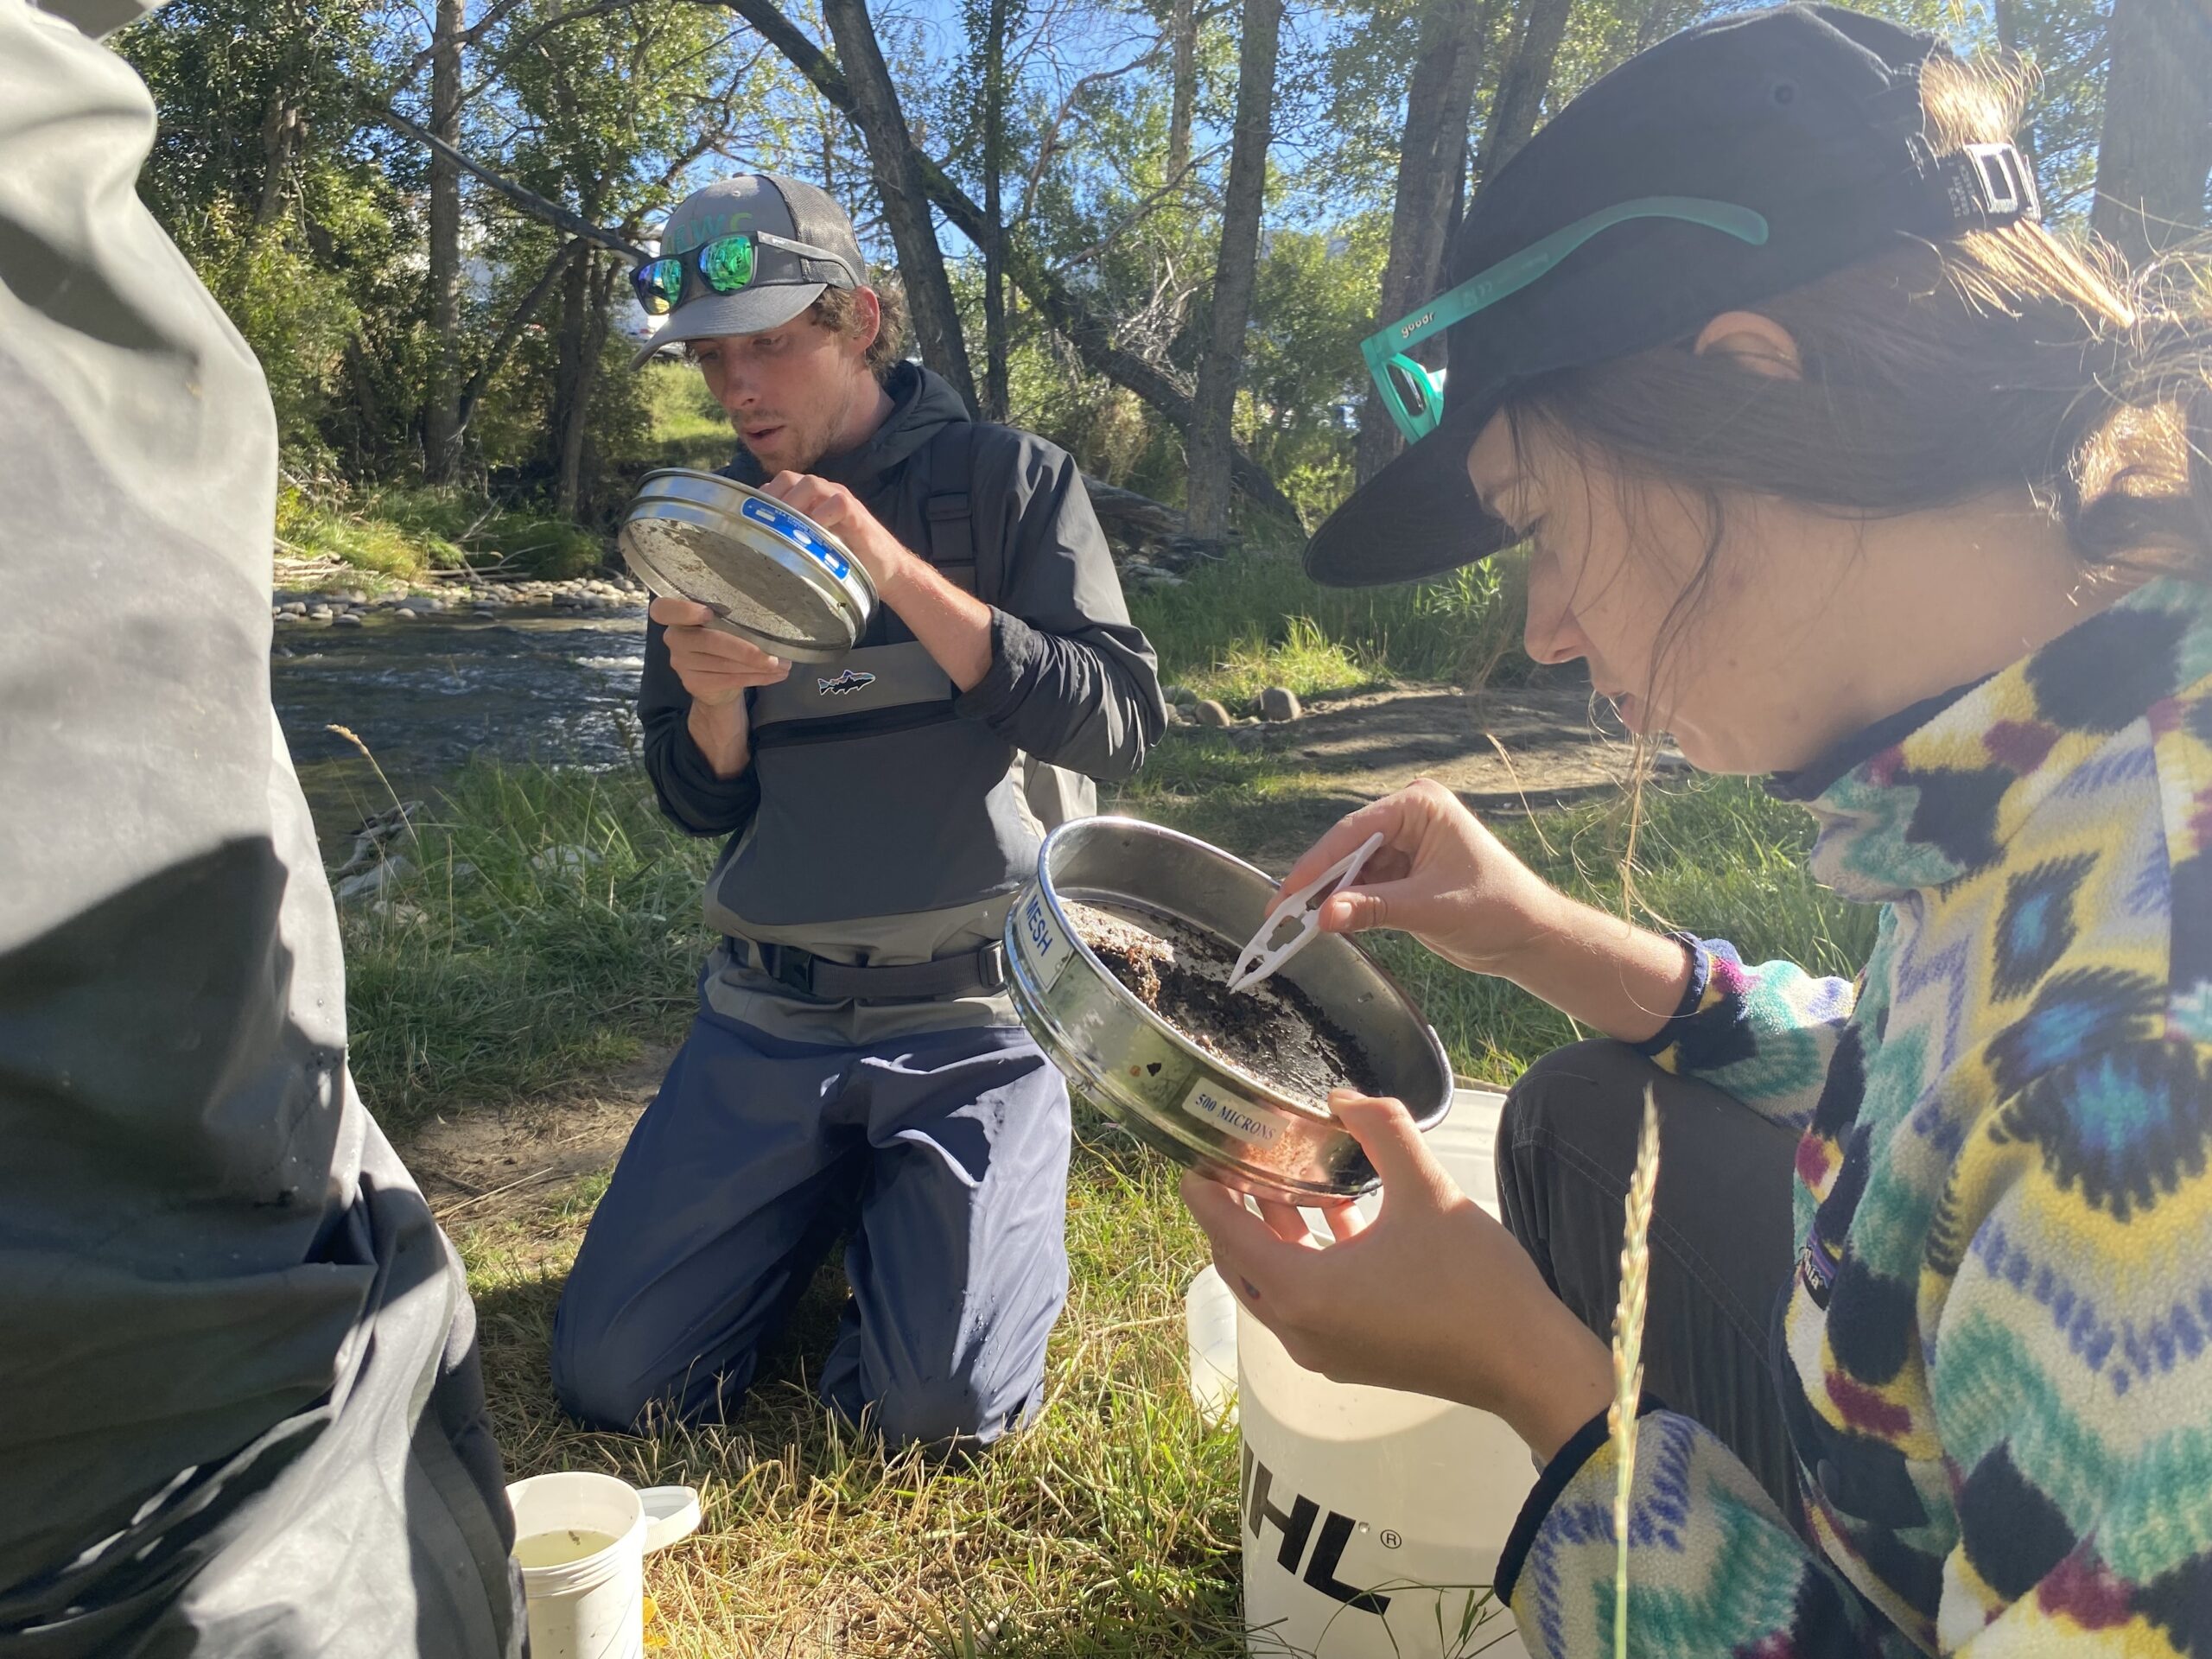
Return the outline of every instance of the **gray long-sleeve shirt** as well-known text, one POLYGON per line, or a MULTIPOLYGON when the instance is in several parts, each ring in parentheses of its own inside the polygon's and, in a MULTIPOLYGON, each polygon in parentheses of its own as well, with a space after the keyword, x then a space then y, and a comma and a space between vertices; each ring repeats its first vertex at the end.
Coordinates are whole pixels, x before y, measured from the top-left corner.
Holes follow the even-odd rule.
MULTIPOLYGON (((938 377, 909 364, 886 382, 894 409, 866 444, 819 465, 819 474, 848 486, 899 541, 963 580, 959 549, 933 545, 931 505, 964 494, 983 593, 994 599, 992 664, 973 690, 903 701, 887 694, 902 676, 887 671, 877 702, 867 692, 804 709, 818 681, 801 664, 787 689, 753 697, 755 760, 739 777, 715 779, 686 730, 690 700, 671 669, 660 628, 650 628, 640 702, 647 766, 667 815, 693 834, 733 836, 709 887, 709 917, 724 931, 855 955, 853 924, 985 907, 1018 887, 1033 860, 1040 829, 1024 789, 1024 758, 1096 780, 1132 774, 1166 721, 1152 650, 1128 618, 1109 552, 1071 457, 1041 438, 997 426, 976 426, 950 443, 947 430, 969 420, 955 393, 938 377)), ((893 613, 880 609, 852 661, 912 672, 918 647, 893 613)), ((912 959, 930 951, 869 934, 871 960, 912 959)), ((748 455, 730 474, 759 481, 748 455)), ((930 922, 922 933, 961 943, 930 922)))

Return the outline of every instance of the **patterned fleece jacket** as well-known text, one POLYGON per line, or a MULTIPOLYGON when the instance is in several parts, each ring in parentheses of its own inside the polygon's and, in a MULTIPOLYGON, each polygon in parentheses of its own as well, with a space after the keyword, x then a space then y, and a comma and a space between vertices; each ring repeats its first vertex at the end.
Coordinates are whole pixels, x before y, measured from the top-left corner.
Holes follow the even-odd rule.
MULTIPOLYGON (((1630 1650, 1638 1656, 2212 1655, 2212 589, 2170 580, 2143 588, 1917 722, 1820 790, 1815 872, 1842 895, 1883 906, 1875 950, 1854 988, 1777 963, 1747 969, 1725 944, 1701 945, 1691 995, 1652 1048, 1667 1069, 1703 1077, 1803 1134, 1796 1160, 1796 1270, 1775 1313, 1776 1367, 1813 1541, 1794 1534, 1745 1467, 1697 1423, 1656 1408, 1643 1419, 1630 1521, 1630 1650)), ((1501 1564, 1500 1580, 1532 1654, 1610 1653, 1616 1560, 1610 1509, 1618 1471, 1599 1418, 1548 1465, 1501 1564)))

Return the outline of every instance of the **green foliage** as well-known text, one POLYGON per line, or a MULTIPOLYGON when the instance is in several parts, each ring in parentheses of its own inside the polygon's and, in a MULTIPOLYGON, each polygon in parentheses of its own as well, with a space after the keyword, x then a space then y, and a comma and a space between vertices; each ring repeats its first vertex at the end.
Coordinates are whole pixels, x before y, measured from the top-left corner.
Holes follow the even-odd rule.
POLYGON ((1268 235, 1257 275, 1245 390, 1239 404, 1238 435, 1310 524, 1317 524, 1352 487, 1352 441, 1346 366, 1360 365, 1359 342, 1374 327, 1373 310, 1389 243, 1388 214, 1371 212, 1351 217, 1325 232, 1281 229, 1268 235))
POLYGON ((360 309, 343 289, 328 283, 312 261, 274 227, 255 229, 240 224, 235 207, 218 200, 194 224, 194 245, 186 250, 209 289, 261 360, 275 411, 281 448, 290 465, 319 471, 328 462, 321 423, 341 391, 346 348, 360 321, 360 309))
POLYGON ((735 452, 736 442, 729 416, 710 394, 700 372, 690 365, 661 359, 648 365, 639 377, 649 442, 639 457, 655 466, 677 466, 711 471, 727 465, 735 452))
POLYGON ((478 763, 452 780, 416 841, 403 838, 389 850, 408 859, 415 873, 385 889, 383 913, 359 899, 343 907, 353 1076, 385 1124, 404 1128, 443 1100, 500 1101, 622 1061, 643 1043, 677 1033, 691 1004, 691 979, 708 944, 697 906, 711 847, 684 836, 658 813, 642 776, 478 763))

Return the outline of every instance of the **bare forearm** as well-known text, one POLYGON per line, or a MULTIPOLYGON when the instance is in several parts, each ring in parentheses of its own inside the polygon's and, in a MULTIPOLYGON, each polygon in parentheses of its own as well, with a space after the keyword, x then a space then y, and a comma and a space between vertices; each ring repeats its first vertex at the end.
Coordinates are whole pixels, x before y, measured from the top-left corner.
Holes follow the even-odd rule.
POLYGON ((910 553, 899 559, 881 587, 880 596, 963 693, 973 690, 989 671, 992 658, 991 607, 951 583, 932 567, 910 553))
POLYGON ((1560 895, 1537 934, 1504 971, 1508 978, 1579 1022, 1623 1041, 1641 1042, 1657 1034, 1675 1012, 1689 982, 1691 965, 1681 943, 1560 895))
POLYGON ((728 779, 743 772, 750 762, 749 723, 742 696, 728 703, 712 704, 693 701, 687 719, 687 729, 696 747, 717 777, 728 779))

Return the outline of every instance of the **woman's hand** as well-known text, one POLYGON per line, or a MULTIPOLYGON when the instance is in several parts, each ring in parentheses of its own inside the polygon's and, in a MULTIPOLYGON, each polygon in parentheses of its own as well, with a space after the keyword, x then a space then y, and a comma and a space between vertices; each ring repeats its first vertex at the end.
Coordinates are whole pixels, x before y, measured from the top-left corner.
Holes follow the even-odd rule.
POLYGON ((1432 779, 1422 779, 1344 818, 1303 855, 1285 879, 1281 891, 1294 890, 1379 832, 1385 837, 1353 885, 1332 895, 1319 909, 1320 927, 1344 933, 1385 926, 1410 933, 1433 952, 1464 969, 1510 979, 1576 1021, 1624 1041, 1642 1042, 1658 1034, 1678 1007, 1691 980, 1691 959, 1680 943, 1566 897, 1527 868, 1450 791, 1432 779))
POLYGON ((1220 1274, 1243 1306, 1275 1334, 1295 1363, 1338 1381, 1390 1388, 1456 1401, 1502 1416, 1545 1459, 1611 1399, 1610 1352, 1552 1294, 1516 1240, 1462 1193, 1428 1150, 1402 1104, 1338 1090, 1330 1107, 1363 1147, 1382 1181, 1382 1205, 1374 1222, 1363 1224, 1347 1203, 1325 1212, 1336 1243, 1313 1241, 1296 1209, 1265 1201, 1255 1217, 1240 1195, 1195 1173, 1184 1178, 1183 1196, 1211 1240, 1220 1274))
POLYGON ((1385 927, 1409 932, 1438 956, 1473 971, 1512 976, 1519 957, 1556 930, 1560 896, 1506 849, 1455 795, 1434 780, 1424 779, 1344 818, 1301 857, 1285 878, 1281 891, 1294 890, 1380 831, 1384 842, 1367 861, 1356 884, 1334 894, 1320 907, 1320 927, 1328 932, 1351 932, 1385 927))

